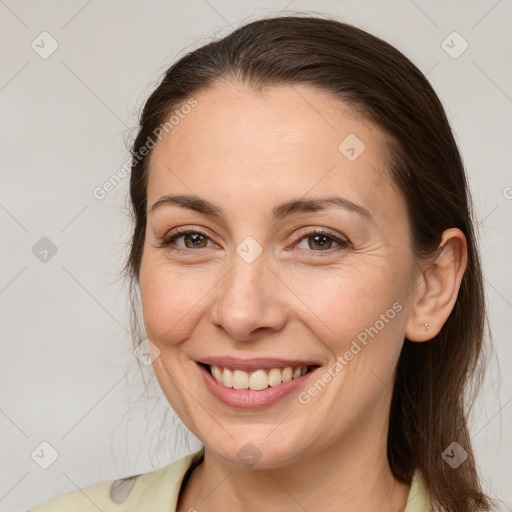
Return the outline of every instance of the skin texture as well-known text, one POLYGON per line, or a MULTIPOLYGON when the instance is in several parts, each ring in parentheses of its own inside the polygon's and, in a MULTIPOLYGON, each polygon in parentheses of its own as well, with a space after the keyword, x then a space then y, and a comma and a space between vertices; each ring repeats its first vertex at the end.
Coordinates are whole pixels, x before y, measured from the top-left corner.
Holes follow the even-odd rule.
POLYGON ((386 458, 387 428, 393 378, 404 337, 421 343, 434 337, 452 311, 466 264, 465 236, 456 228, 445 231, 437 260, 419 261, 411 249, 407 211, 402 196, 385 172, 385 138, 377 127, 328 94, 305 85, 281 86, 258 92, 244 85, 223 82, 196 95, 199 104, 156 146, 151 156, 148 186, 148 209, 165 194, 195 194, 222 208, 225 220, 176 206, 164 205, 149 213, 140 277, 144 321, 148 337, 161 352, 152 364, 164 395, 188 428, 205 444, 205 461, 193 471, 180 496, 178 510, 288 510, 357 511, 405 509, 409 486, 394 479, 386 458), (401 309, 308 404, 301 404, 296 392, 261 410, 240 410, 223 405, 207 390, 195 361, 209 356, 270 357, 319 361, 318 379, 349 349, 353 340, 397 303, 401 309), (277 222, 270 219, 274 206, 293 199, 319 198, 338 195, 368 209, 371 220, 351 210, 333 207, 320 211, 294 212, 277 222), (183 236, 167 247, 158 245, 176 227, 202 228, 209 236, 199 249, 183 236), (337 147, 351 133, 365 144, 365 150, 352 162, 337 147), (250 264, 237 254, 236 247, 250 235, 264 251, 250 264), (312 238, 318 228, 326 228, 349 243, 346 247, 333 242, 324 249, 316 247, 312 238), (258 448, 260 460, 246 468, 236 454, 249 442, 258 448), (309 228, 309 234, 299 233, 300 228, 309 228))

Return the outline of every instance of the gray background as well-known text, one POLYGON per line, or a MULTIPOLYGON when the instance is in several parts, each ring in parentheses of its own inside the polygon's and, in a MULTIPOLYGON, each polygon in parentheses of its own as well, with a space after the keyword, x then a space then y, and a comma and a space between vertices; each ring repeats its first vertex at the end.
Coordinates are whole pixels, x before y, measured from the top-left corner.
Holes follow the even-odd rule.
POLYGON ((0 0, 0 106, 1 232, 0 321, 2 333, 0 367, 0 510, 21 511, 55 495, 104 480, 154 470, 197 448, 197 439, 188 447, 177 434, 181 432, 154 382, 144 397, 144 385, 131 351, 126 294, 120 275, 130 229, 126 212, 127 179, 100 201, 91 194, 128 160, 125 142, 135 132, 137 112, 163 71, 181 54, 208 41, 213 35, 223 35, 242 23, 269 14, 317 11, 356 25, 382 37, 405 53, 428 77, 443 101, 464 157, 478 216, 490 319, 497 350, 481 399, 476 404, 471 430, 486 491, 504 500, 503 510, 512 510, 512 346, 508 321, 512 315, 512 296, 510 216, 512 211, 511 140, 511 2, 506 0, 458 1, 279 1, 271 2, 211 0, 165 1, 44 1, 0 0), (52 449, 40 442, 48 442, 59 456, 47 470, 35 462, 49 463, 52 449), (55 43, 41 32, 47 31, 59 46, 52 55, 41 58, 55 43))

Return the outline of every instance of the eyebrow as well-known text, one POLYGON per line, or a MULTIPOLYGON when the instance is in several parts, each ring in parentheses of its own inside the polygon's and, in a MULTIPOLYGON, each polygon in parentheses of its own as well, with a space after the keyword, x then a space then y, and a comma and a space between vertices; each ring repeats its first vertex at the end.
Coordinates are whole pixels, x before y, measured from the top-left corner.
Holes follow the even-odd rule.
MULTIPOLYGON (((341 197, 333 196, 335 197, 315 198, 305 199, 301 198, 292 200, 281 204, 273 208, 272 213, 272 219, 276 221, 280 220, 289 215, 295 213, 313 211, 323 211, 331 207, 339 207, 356 213, 368 220, 374 221, 374 218, 368 209, 349 200, 341 197)), ((168 205, 172 205, 192 210, 203 214, 210 215, 225 223, 225 217, 221 209, 210 202, 198 196, 192 195, 165 195, 155 202, 148 212, 148 214, 163 206, 168 205)))

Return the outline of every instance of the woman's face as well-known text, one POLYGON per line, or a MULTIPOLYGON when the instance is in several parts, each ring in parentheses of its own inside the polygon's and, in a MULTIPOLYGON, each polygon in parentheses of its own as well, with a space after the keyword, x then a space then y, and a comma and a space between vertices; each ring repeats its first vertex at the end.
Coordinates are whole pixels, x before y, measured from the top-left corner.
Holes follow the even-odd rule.
POLYGON ((410 313, 416 265, 410 246, 405 204, 397 188, 385 174, 384 137, 375 125, 356 116, 348 106, 307 85, 273 87, 260 94, 246 87, 225 84, 196 95, 197 105, 157 144, 151 156, 148 189, 148 219, 140 276, 143 313, 147 336, 161 353, 152 363, 163 393, 187 427, 213 452, 230 463, 274 467, 297 461, 335 446, 359 446, 366 442, 385 441, 394 370, 403 343, 405 326, 410 313))

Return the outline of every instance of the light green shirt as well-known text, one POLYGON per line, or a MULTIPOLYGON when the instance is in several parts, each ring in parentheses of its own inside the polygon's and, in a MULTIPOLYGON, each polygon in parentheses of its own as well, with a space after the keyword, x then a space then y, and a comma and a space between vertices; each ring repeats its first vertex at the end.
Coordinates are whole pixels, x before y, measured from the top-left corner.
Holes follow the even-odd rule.
MULTIPOLYGON (((182 483, 187 471, 201 462, 203 458, 203 449, 186 456, 158 470, 113 481, 105 481, 85 488, 72 491, 52 499, 31 509, 26 512, 96 512, 100 511, 105 512, 175 512, 182 483)), ((427 495, 419 474, 415 472, 404 512, 430 512, 427 495)))

